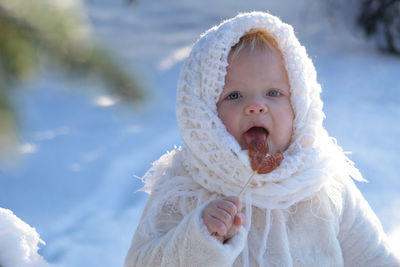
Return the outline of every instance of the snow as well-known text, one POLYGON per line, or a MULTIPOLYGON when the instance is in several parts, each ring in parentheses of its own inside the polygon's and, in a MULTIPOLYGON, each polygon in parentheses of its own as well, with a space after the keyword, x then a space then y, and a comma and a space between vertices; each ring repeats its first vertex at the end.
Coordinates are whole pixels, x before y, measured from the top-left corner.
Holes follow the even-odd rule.
MULTIPOLYGON (((35 227, 36 232, 7 211, 0 219, 9 218, 24 226, 29 236, 35 237, 30 245, 33 255, 38 244, 40 255, 53 266, 121 266, 147 197, 143 192, 134 193, 141 187, 141 182, 133 176, 140 176, 166 151, 181 143, 174 112, 176 83, 182 61, 200 34, 223 19, 235 16, 239 11, 268 10, 294 26, 297 35, 314 61, 323 90, 324 109, 327 116, 325 124, 329 132, 346 151, 353 151, 351 158, 369 182, 357 184, 378 216, 394 244, 400 245, 400 217, 397 212, 400 206, 400 181, 398 173, 400 144, 397 140, 400 135, 400 86, 398 82, 399 58, 381 54, 355 30, 336 16, 328 15, 323 7, 315 1, 307 0, 261 1, 253 0, 245 1, 213 0, 142 1, 127 7, 123 1, 99 0, 87 0, 85 3, 94 36, 111 47, 118 59, 138 77, 150 96, 140 107, 131 107, 107 95, 106 90, 94 91, 96 85, 83 81, 70 81, 53 70, 46 70, 35 83, 23 85, 25 90, 16 91, 14 98, 21 123, 19 157, 7 165, 0 166, 0 207, 10 209, 28 224, 35 227), (36 231, 45 242, 45 246, 40 243, 36 231)), ((0 247, 6 243, 0 238, 0 247)))
POLYGON ((16 216, 11 210, 0 208, 0 260, 1 266, 10 267, 19 267, 23 266, 30 267, 49 266, 42 257, 37 253, 39 248, 38 245, 40 243, 44 244, 35 229, 31 227, 16 216))

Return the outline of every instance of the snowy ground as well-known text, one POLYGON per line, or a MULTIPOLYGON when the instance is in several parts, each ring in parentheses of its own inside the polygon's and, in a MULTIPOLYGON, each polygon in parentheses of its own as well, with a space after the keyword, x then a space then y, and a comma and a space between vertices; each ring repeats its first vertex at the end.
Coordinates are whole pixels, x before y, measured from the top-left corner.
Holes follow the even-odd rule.
POLYGON ((180 142, 174 111, 176 82, 182 60, 193 43, 203 31, 240 11, 267 10, 293 25, 301 42, 305 45, 316 66, 323 89, 324 109, 327 115, 325 125, 346 151, 353 151, 352 158, 369 183, 358 185, 384 225, 385 229, 400 246, 400 181, 398 172, 400 145, 397 139, 400 135, 400 85, 398 81, 400 59, 380 54, 362 40, 361 35, 345 29, 342 22, 328 17, 312 0, 256 1, 203 0, 143 1, 128 7, 123 1, 99 0, 86 0, 87 11, 96 37, 109 45, 127 67, 138 74, 152 97, 141 109, 133 109, 119 104, 108 106, 102 93, 86 92, 87 83, 71 82, 53 73, 46 74, 15 96, 16 103, 21 111, 21 156, 18 162, 0 168, 0 207, 11 209, 16 215, 35 228, 47 244, 39 251, 52 266, 121 266, 146 198, 144 193, 133 193, 142 185, 133 175, 142 176, 154 160, 180 142))

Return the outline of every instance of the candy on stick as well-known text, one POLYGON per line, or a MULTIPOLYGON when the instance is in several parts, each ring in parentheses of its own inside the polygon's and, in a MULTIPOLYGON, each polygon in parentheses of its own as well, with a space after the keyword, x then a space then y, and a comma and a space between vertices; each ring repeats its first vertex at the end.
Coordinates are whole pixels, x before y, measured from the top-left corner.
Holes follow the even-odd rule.
MULTIPOLYGON (((267 142, 267 136, 266 132, 263 128, 257 127, 253 127, 244 134, 244 138, 247 145, 249 149, 248 154, 253 172, 241 190, 238 196, 239 196, 239 199, 249 184, 256 173, 263 174, 271 172, 279 166, 284 157, 282 152, 278 151, 271 155, 266 156, 269 151, 269 148, 267 142)), ((224 240, 224 237, 219 236, 215 231, 211 235, 222 241, 224 240)))
POLYGON ((271 155, 266 156, 269 151, 269 148, 267 142, 267 135, 264 129, 259 127, 253 127, 244 134, 244 139, 248 146, 248 154, 253 172, 240 192, 239 197, 241 196, 249 184, 256 173, 261 174, 265 174, 270 172, 277 168, 280 164, 284 157, 282 152, 278 151, 271 155))

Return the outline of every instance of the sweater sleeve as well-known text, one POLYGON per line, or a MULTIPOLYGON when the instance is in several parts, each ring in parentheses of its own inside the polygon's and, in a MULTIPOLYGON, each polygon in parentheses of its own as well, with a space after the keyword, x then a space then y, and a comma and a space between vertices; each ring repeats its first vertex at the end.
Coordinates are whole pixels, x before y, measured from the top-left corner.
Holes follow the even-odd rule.
POLYGON ((395 255, 394 251, 390 248, 387 237, 383 230, 382 226, 376 215, 353 182, 350 179, 345 185, 343 199, 343 207, 339 233, 338 236, 342 249, 344 262, 344 266, 400 266, 400 261, 399 257, 395 255))
POLYGON ((202 205, 183 217, 179 213, 174 216, 169 216, 169 218, 183 218, 179 221, 173 222, 169 220, 162 222, 162 216, 156 216, 157 224, 169 225, 170 227, 163 235, 141 234, 144 226, 147 222, 144 218, 151 208, 152 203, 151 199, 149 199, 133 239, 125 261, 125 267, 142 266, 231 266, 243 249, 247 239, 247 232, 242 226, 236 235, 227 242, 223 244, 210 235, 202 219, 202 212, 208 202, 202 205), (148 236, 156 236, 152 238, 145 238, 148 236))

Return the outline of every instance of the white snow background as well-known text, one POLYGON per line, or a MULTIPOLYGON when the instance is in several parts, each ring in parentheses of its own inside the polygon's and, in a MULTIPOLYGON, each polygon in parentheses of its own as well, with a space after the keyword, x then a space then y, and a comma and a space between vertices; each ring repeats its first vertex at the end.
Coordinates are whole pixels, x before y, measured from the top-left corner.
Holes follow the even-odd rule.
MULTIPOLYGON (((40 245, 39 253, 53 266, 122 266, 124 259, 147 197, 144 193, 134 193, 142 183, 132 175, 142 176, 154 160, 181 142, 174 113, 176 83, 182 61, 202 32, 225 19, 235 16, 238 12, 256 10, 269 11, 294 27, 298 37, 309 53, 318 71, 318 79, 323 88, 324 110, 327 116, 325 124, 329 132, 345 150, 354 152, 350 156, 369 183, 356 183, 380 219, 391 240, 400 248, 400 177, 399 173, 400 135, 400 58, 379 53, 371 41, 366 41, 361 32, 352 25, 352 8, 327 8, 320 1, 304 0, 261 1, 203 0, 148 1, 141 0, 130 6, 122 1, 102 0, 86 0, 84 4, 95 37, 110 47, 129 70, 137 76, 151 97, 142 107, 132 109, 107 96, 107 92, 88 90, 82 87, 93 87, 97 85, 70 80, 53 70, 45 70, 39 79, 16 93, 14 98, 21 122, 19 160, 0 167, 0 207, 8 209, 36 230, 47 245, 40 245)), ((0 247, 6 242, 0 239, 0 247)), ((33 235, 37 243, 40 238, 33 235)))

